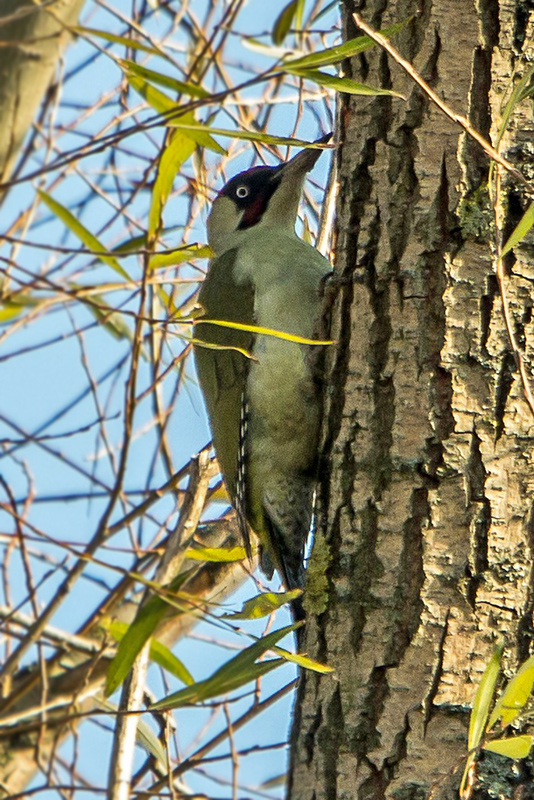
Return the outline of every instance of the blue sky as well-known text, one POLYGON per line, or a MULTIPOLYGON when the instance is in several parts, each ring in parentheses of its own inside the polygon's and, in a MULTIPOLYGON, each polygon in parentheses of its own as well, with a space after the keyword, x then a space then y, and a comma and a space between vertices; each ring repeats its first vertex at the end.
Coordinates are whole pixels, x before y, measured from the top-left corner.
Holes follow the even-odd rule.
MULTIPOLYGON (((5 283, 11 291, 24 288, 24 302, 35 304, 26 312, 0 324, 0 361, 2 372, 0 395, 0 472, 35 535, 26 529, 32 572, 41 609, 54 595, 72 556, 60 567, 68 552, 50 540, 83 546, 93 535, 113 480, 122 440, 124 396, 130 340, 113 336, 85 303, 69 300, 69 288, 121 282, 120 276, 84 250, 79 240, 42 203, 34 205, 37 186, 68 208, 109 249, 145 231, 155 159, 165 131, 161 127, 129 137, 112 148, 13 186, 2 208, 2 229, 17 238, 43 247, 5 243, 0 252, 5 283), (81 252, 59 252, 59 247, 81 252), (24 225, 16 223, 26 213, 24 225)), ((57 105, 50 109, 35 150, 22 169, 22 177, 98 136, 120 129, 110 121, 122 112, 121 130, 155 115, 134 91, 120 92, 121 71, 114 60, 80 37, 69 49, 60 68, 63 83, 57 105)), ((287 80, 272 97, 261 98, 264 86, 253 86, 242 95, 248 104, 250 126, 266 111, 261 106, 275 99, 266 130, 271 134, 314 139, 332 125, 326 101, 312 85, 305 88, 318 97, 299 106, 293 82, 287 80)), ((159 449, 151 392, 138 403, 125 481, 127 506, 117 505, 115 519, 169 477, 159 449)), ((244 2, 224 51, 224 79, 234 85, 274 60, 242 45, 244 34, 270 44, 268 34, 285 2, 244 2)), ((160 244, 161 250, 184 243, 204 242, 207 206, 199 203, 201 169, 193 157, 181 168, 165 211, 166 233, 160 244)), ((211 438, 190 358, 166 430, 176 471, 211 438)), ((73 632, 118 579, 113 571, 90 564, 66 602, 61 605, 52 624, 73 632)), ((131 563, 132 539, 143 548, 174 521, 173 497, 165 497, 131 530, 117 535, 97 554, 101 560, 127 568, 131 563)), ((241 647, 244 641, 203 623, 175 648, 197 680, 209 675, 228 654, 218 645, 201 639, 216 638, 241 647)), ((75 745, 78 770, 97 784, 105 785, 111 738, 99 725, 88 723, 81 727, 80 742, 68 741, 62 754, 68 763, 75 745)), ((186 40, 179 27, 168 36, 173 21, 167 11, 155 8, 142 28, 157 40, 165 36, 175 64, 137 54, 140 63, 182 79, 178 67, 187 65, 186 40)), ((217 138, 231 156, 207 153, 202 164, 211 193, 221 188, 223 180, 252 165, 258 154, 249 143, 217 138)), ((31 614, 24 569, 17 550, 7 551, 14 532, 12 518, 0 509, 0 531, 9 582, 1 599, 31 614)), ((292 698, 287 698, 235 736, 237 746, 280 742, 285 738, 292 698)), ((127 17, 132 13, 130 3, 114 0, 109 7, 88 1, 83 9, 82 24, 123 35, 127 27, 109 8, 127 17)), ((275 749, 243 759, 240 777, 255 785, 285 770, 285 751, 275 749)), ((190 295, 205 261, 160 273, 167 293, 177 277, 175 302, 190 295)), ((189 710, 176 715, 181 749, 192 746, 212 710, 189 710)), ((137 298, 135 287, 101 294, 109 305, 124 310, 123 320, 131 329, 137 298)), ((166 367, 180 354, 189 331, 184 325, 163 342, 162 361, 166 367)), ((217 797, 231 797, 231 790, 198 773, 185 777, 189 786, 217 797)), ((315 48, 335 44, 337 19, 333 9, 319 21, 323 32, 313 39, 315 48)), ((295 671, 289 666, 262 679, 263 696, 292 679, 295 671)), ((322 157, 309 185, 316 202, 327 176, 328 156, 322 157)), ((235 107, 228 103, 211 124, 231 129, 240 121, 235 107)), ((170 404, 175 392, 177 369, 160 383, 161 404, 170 404)), ((137 395, 141 396, 153 383, 149 359, 141 363, 137 395)), ((135 282, 140 276, 139 259, 134 255, 119 261, 135 282)), ((234 608, 257 591, 250 580, 231 601, 234 608)), ((209 772, 231 780, 230 765, 226 762, 205 767, 209 772)), ((203 85, 209 90, 220 88, 222 78, 211 69, 203 85)), ((150 685, 158 697, 165 693, 157 670, 151 670, 150 685)), ((95 38, 97 44, 124 58, 124 48, 95 38)), ((156 317, 163 320, 167 312, 161 296, 153 301, 156 317)), ((203 19, 206 3, 193 0, 192 17, 203 19)), ((233 718, 250 705, 249 698, 231 705, 233 718)), ((246 625, 249 632, 261 633, 264 622, 246 625)), ((210 24, 217 29, 222 9, 217 7, 210 24)), ((225 727, 224 715, 220 711, 213 729, 225 727)), ((261 150, 268 163, 276 163, 276 157, 261 150)), ((277 615, 276 626, 287 623, 287 616, 277 615)), ((273 789, 267 796, 281 797, 281 789, 273 789)), ((213 108, 200 112, 204 120, 213 108)), ((294 45, 292 34, 284 44, 294 45)))

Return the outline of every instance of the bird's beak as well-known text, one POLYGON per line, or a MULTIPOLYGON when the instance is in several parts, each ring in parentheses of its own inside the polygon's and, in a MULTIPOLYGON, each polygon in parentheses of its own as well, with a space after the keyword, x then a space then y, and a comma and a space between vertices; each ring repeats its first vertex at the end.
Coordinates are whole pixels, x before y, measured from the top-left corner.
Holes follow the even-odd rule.
MULTIPOLYGON (((276 175, 285 181, 289 178, 294 179, 304 178, 305 174, 312 170, 323 151, 323 148, 306 148, 297 153, 293 158, 281 165, 276 175)), ((315 144, 327 144, 332 138, 333 134, 329 133, 315 141, 315 144)))

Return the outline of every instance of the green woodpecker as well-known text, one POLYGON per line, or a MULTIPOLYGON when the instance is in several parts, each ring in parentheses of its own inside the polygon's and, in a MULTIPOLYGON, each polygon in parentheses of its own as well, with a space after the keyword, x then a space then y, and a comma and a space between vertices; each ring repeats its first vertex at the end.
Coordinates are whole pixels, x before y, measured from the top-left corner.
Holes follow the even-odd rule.
POLYGON ((215 254, 199 293, 199 302, 205 314, 195 325, 195 338, 206 344, 195 346, 195 361, 210 420, 214 446, 224 480, 234 506, 249 556, 250 552, 249 528, 259 537, 262 569, 270 576, 276 566, 287 589, 302 588, 304 573, 304 549, 312 520, 321 410, 321 386, 316 367, 318 347, 252 331, 209 324, 209 319, 265 328, 309 339, 318 338, 322 310, 321 295, 325 277, 331 270, 331 264, 315 248, 298 238, 294 230, 305 177, 315 164, 322 150, 307 148, 279 167, 255 167, 232 178, 215 199, 208 220, 208 242, 215 254))

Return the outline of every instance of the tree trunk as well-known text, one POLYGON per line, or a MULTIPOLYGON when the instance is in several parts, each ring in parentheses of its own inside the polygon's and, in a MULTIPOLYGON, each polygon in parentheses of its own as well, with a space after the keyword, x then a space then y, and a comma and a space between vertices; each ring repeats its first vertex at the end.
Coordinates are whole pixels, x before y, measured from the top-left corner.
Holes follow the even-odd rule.
POLYGON ((75 25, 84 0, 57 0, 41 3, 30 0, 0 0, 0 116, 2 123, 0 130, 0 180, 7 180, 13 169, 14 160, 19 156, 23 140, 51 83, 60 57, 71 35, 65 25, 75 25))
MULTIPOLYGON (((318 531, 312 562, 328 561, 326 589, 322 600, 314 583, 309 601, 317 612, 308 625, 307 651, 337 668, 336 678, 302 674, 293 739, 289 797, 293 800, 350 798, 414 800, 456 796, 467 746, 468 704, 496 643, 504 640, 509 669, 528 656, 532 642, 532 554, 534 475, 532 436, 534 422, 508 340, 492 256, 493 214, 487 190, 489 160, 485 153, 441 113, 386 54, 375 47, 345 67, 354 78, 403 92, 407 99, 342 97, 339 116, 339 188, 336 273, 339 279, 332 334, 339 344, 331 359, 318 531)), ((419 12, 394 39, 394 44, 453 109, 466 116, 482 135, 497 141, 502 99, 528 67, 521 57, 532 37, 530 2, 436 0, 416 4, 419 12)), ((528 373, 533 345, 533 251, 522 243, 509 261, 505 284, 515 334, 522 347, 528 373)), ((356 10, 376 29, 404 20, 417 9, 402 0, 362 3, 343 2, 344 38, 358 34, 351 13, 356 10)), ((503 142, 502 151, 524 172, 526 149, 534 141, 531 102, 518 106, 503 142)), ((479 787, 477 797, 509 797, 521 785, 524 799, 533 786, 511 760, 493 756, 501 783, 496 794, 479 787)), ((506 237, 527 205, 523 193, 507 178, 506 237)))

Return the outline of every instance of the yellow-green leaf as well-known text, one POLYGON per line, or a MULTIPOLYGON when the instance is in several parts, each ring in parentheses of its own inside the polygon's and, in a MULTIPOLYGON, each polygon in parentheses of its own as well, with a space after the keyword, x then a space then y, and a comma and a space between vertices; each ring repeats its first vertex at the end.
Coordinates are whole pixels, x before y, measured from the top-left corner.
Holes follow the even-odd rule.
POLYGON ((484 750, 490 751, 512 759, 519 759, 526 758, 529 754, 534 742, 534 737, 530 735, 518 735, 507 738, 499 739, 486 743, 483 747, 484 750))
POLYGON ((294 663, 303 668, 322 674, 330 674, 335 672, 334 668, 316 661, 304 655, 292 653, 278 647, 274 647, 273 650, 287 661, 294 663))
POLYGON ((496 683, 500 672, 500 668, 503 650, 502 646, 495 647, 495 649, 479 683, 475 696, 471 713, 468 738, 468 751, 473 750, 480 746, 488 717, 490 707, 494 697, 496 683))
POLYGON ((196 144, 189 136, 179 130, 171 131, 170 140, 160 157, 157 171, 157 175, 152 192, 148 221, 148 236, 149 242, 155 236, 161 224, 162 213, 172 188, 175 176, 182 165, 194 152, 196 144))
MULTIPOLYGON (((149 656, 151 660, 176 677, 184 683, 190 685, 194 683, 194 678, 181 661, 163 644, 156 640, 152 640, 150 644, 150 649, 149 656)), ((113 637, 117 641, 121 641, 124 637, 131 626, 127 623, 114 620, 103 620, 101 624, 113 637)))
POLYGON ((209 96, 209 92, 205 90, 199 85, 188 82, 184 82, 140 65, 128 59, 119 59, 118 62, 121 67, 131 75, 136 75, 147 82, 157 84, 173 90, 178 94, 184 94, 199 99, 203 99, 209 96))
POLYGON ((291 0, 281 11, 274 24, 272 35, 272 39, 275 45, 280 45, 288 34, 298 9, 299 4, 299 0, 291 0))
POLYGON ((155 253, 150 260, 150 265, 152 269, 156 269, 176 265, 196 259, 203 258, 209 258, 213 256, 213 252, 209 246, 196 243, 198 244, 187 245, 162 252, 155 253))
POLYGON ((8 302, 0 303, 0 323, 8 322, 16 318, 25 310, 26 306, 8 302))
POLYGON ((397 97, 405 99, 403 95, 395 91, 383 89, 360 83, 349 78, 344 78, 331 75, 322 71, 309 69, 305 70, 301 69, 287 68, 283 68, 288 72, 309 80, 320 85, 338 92, 342 92, 355 95, 374 96, 382 96, 384 95, 397 97))
POLYGON ((229 692, 240 687, 284 663, 282 658, 265 661, 255 664, 256 660, 267 651, 273 648, 279 640, 295 629, 299 625, 290 625, 269 634, 258 640, 225 663, 209 678, 177 692, 150 706, 156 710, 164 710, 212 698, 229 692))
POLYGON ((119 44, 132 49, 142 51, 157 56, 167 58, 166 54, 162 50, 142 44, 128 37, 112 34, 103 30, 80 26, 76 26, 71 29, 77 33, 90 36, 95 36, 111 42, 119 44))
POLYGON ((223 547, 216 548, 190 547, 186 552, 186 557, 193 560, 205 562, 224 563, 229 563, 241 561, 246 557, 246 552, 244 547, 238 546, 225 548, 223 547))
MULTIPOLYGON (((374 41, 367 36, 356 37, 342 44, 316 52, 306 56, 287 60, 283 65, 284 69, 290 68, 305 69, 335 64, 364 51, 376 45, 374 41)), ((385 37, 390 37, 404 28, 411 18, 388 27, 379 32, 385 37)))
POLYGON ((138 75, 123 67, 123 70, 130 86, 147 101, 146 102, 160 114, 168 114, 171 112, 178 112, 178 102, 156 88, 138 75))
POLYGON ((222 320, 206 319, 194 319, 194 325, 206 324, 246 331, 262 335, 271 336, 295 343, 316 346, 331 345, 335 343, 333 340, 319 340, 311 339, 260 326, 248 325, 244 323, 232 322, 222 320))
MULTIPOLYGON (((162 767, 166 767, 167 761, 166 752, 161 742, 156 734, 143 718, 139 717, 137 725, 136 735, 136 739, 139 745, 156 759, 162 767)), ((118 711, 118 706, 100 695, 97 695, 94 699, 97 705, 106 710, 115 713, 118 711)))
POLYGON ((503 257, 514 247, 523 240, 534 224, 534 202, 529 205, 521 219, 507 240, 502 249, 501 257, 503 257))
POLYGON ((250 665, 247 669, 220 679, 215 674, 212 678, 197 683, 172 694, 163 700, 151 705, 150 708, 154 710, 167 710, 208 700, 228 693, 258 679, 275 668, 284 664, 284 659, 272 659, 250 665))
POLYGON ((87 248, 94 253, 96 257, 108 265, 123 277, 129 280, 129 275, 120 265, 116 258, 110 255, 104 255, 107 248, 66 208, 60 203, 54 199, 44 190, 38 189, 37 191, 41 199, 50 210, 85 244, 87 248))
POLYGON ((290 591, 277 593, 271 592, 267 592, 261 593, 243 603, 241 611, 222 615, 226 618, 237 619, 255 619, 267 616, 298 597, 303 594, 301 589, 295 589, 290 591))
POLYGON ((277 136, 259 132, 232 130, 211 127, 200 124, 185 124, 179 120, 173 120, 170 124, 174 127, 194 132, 197 131, 210 131, 212 135, 217 135, 240 140, 251 141, 268 145, 291 146, 295 146, 316 149, 333 149, 329 145, 316 142, 310 142, 294 138, 277 136))
MULTIPOLYGON (((154 595, 144 602, 138 610, 134 621, 130 624, 119 645, 117 652, 108 669, 105 691, 106 696, 111 695, 120 685, 127 676, 137 656, 151 636, 168 609, 168 602, 161 595, 154 595)), ((167 591, 176 592, 189 576, 187 572, 180 575, 166 587, 167 591)))
POLYGON ((493 710, 488 721, 487 730, 490 730, 495 723, 500 719, 503 728, 512 722, 518 716, 525 705, 532 691, 534 683, 534 656, 531 656, 520 668, 510 681, 502 693, 493 710))

